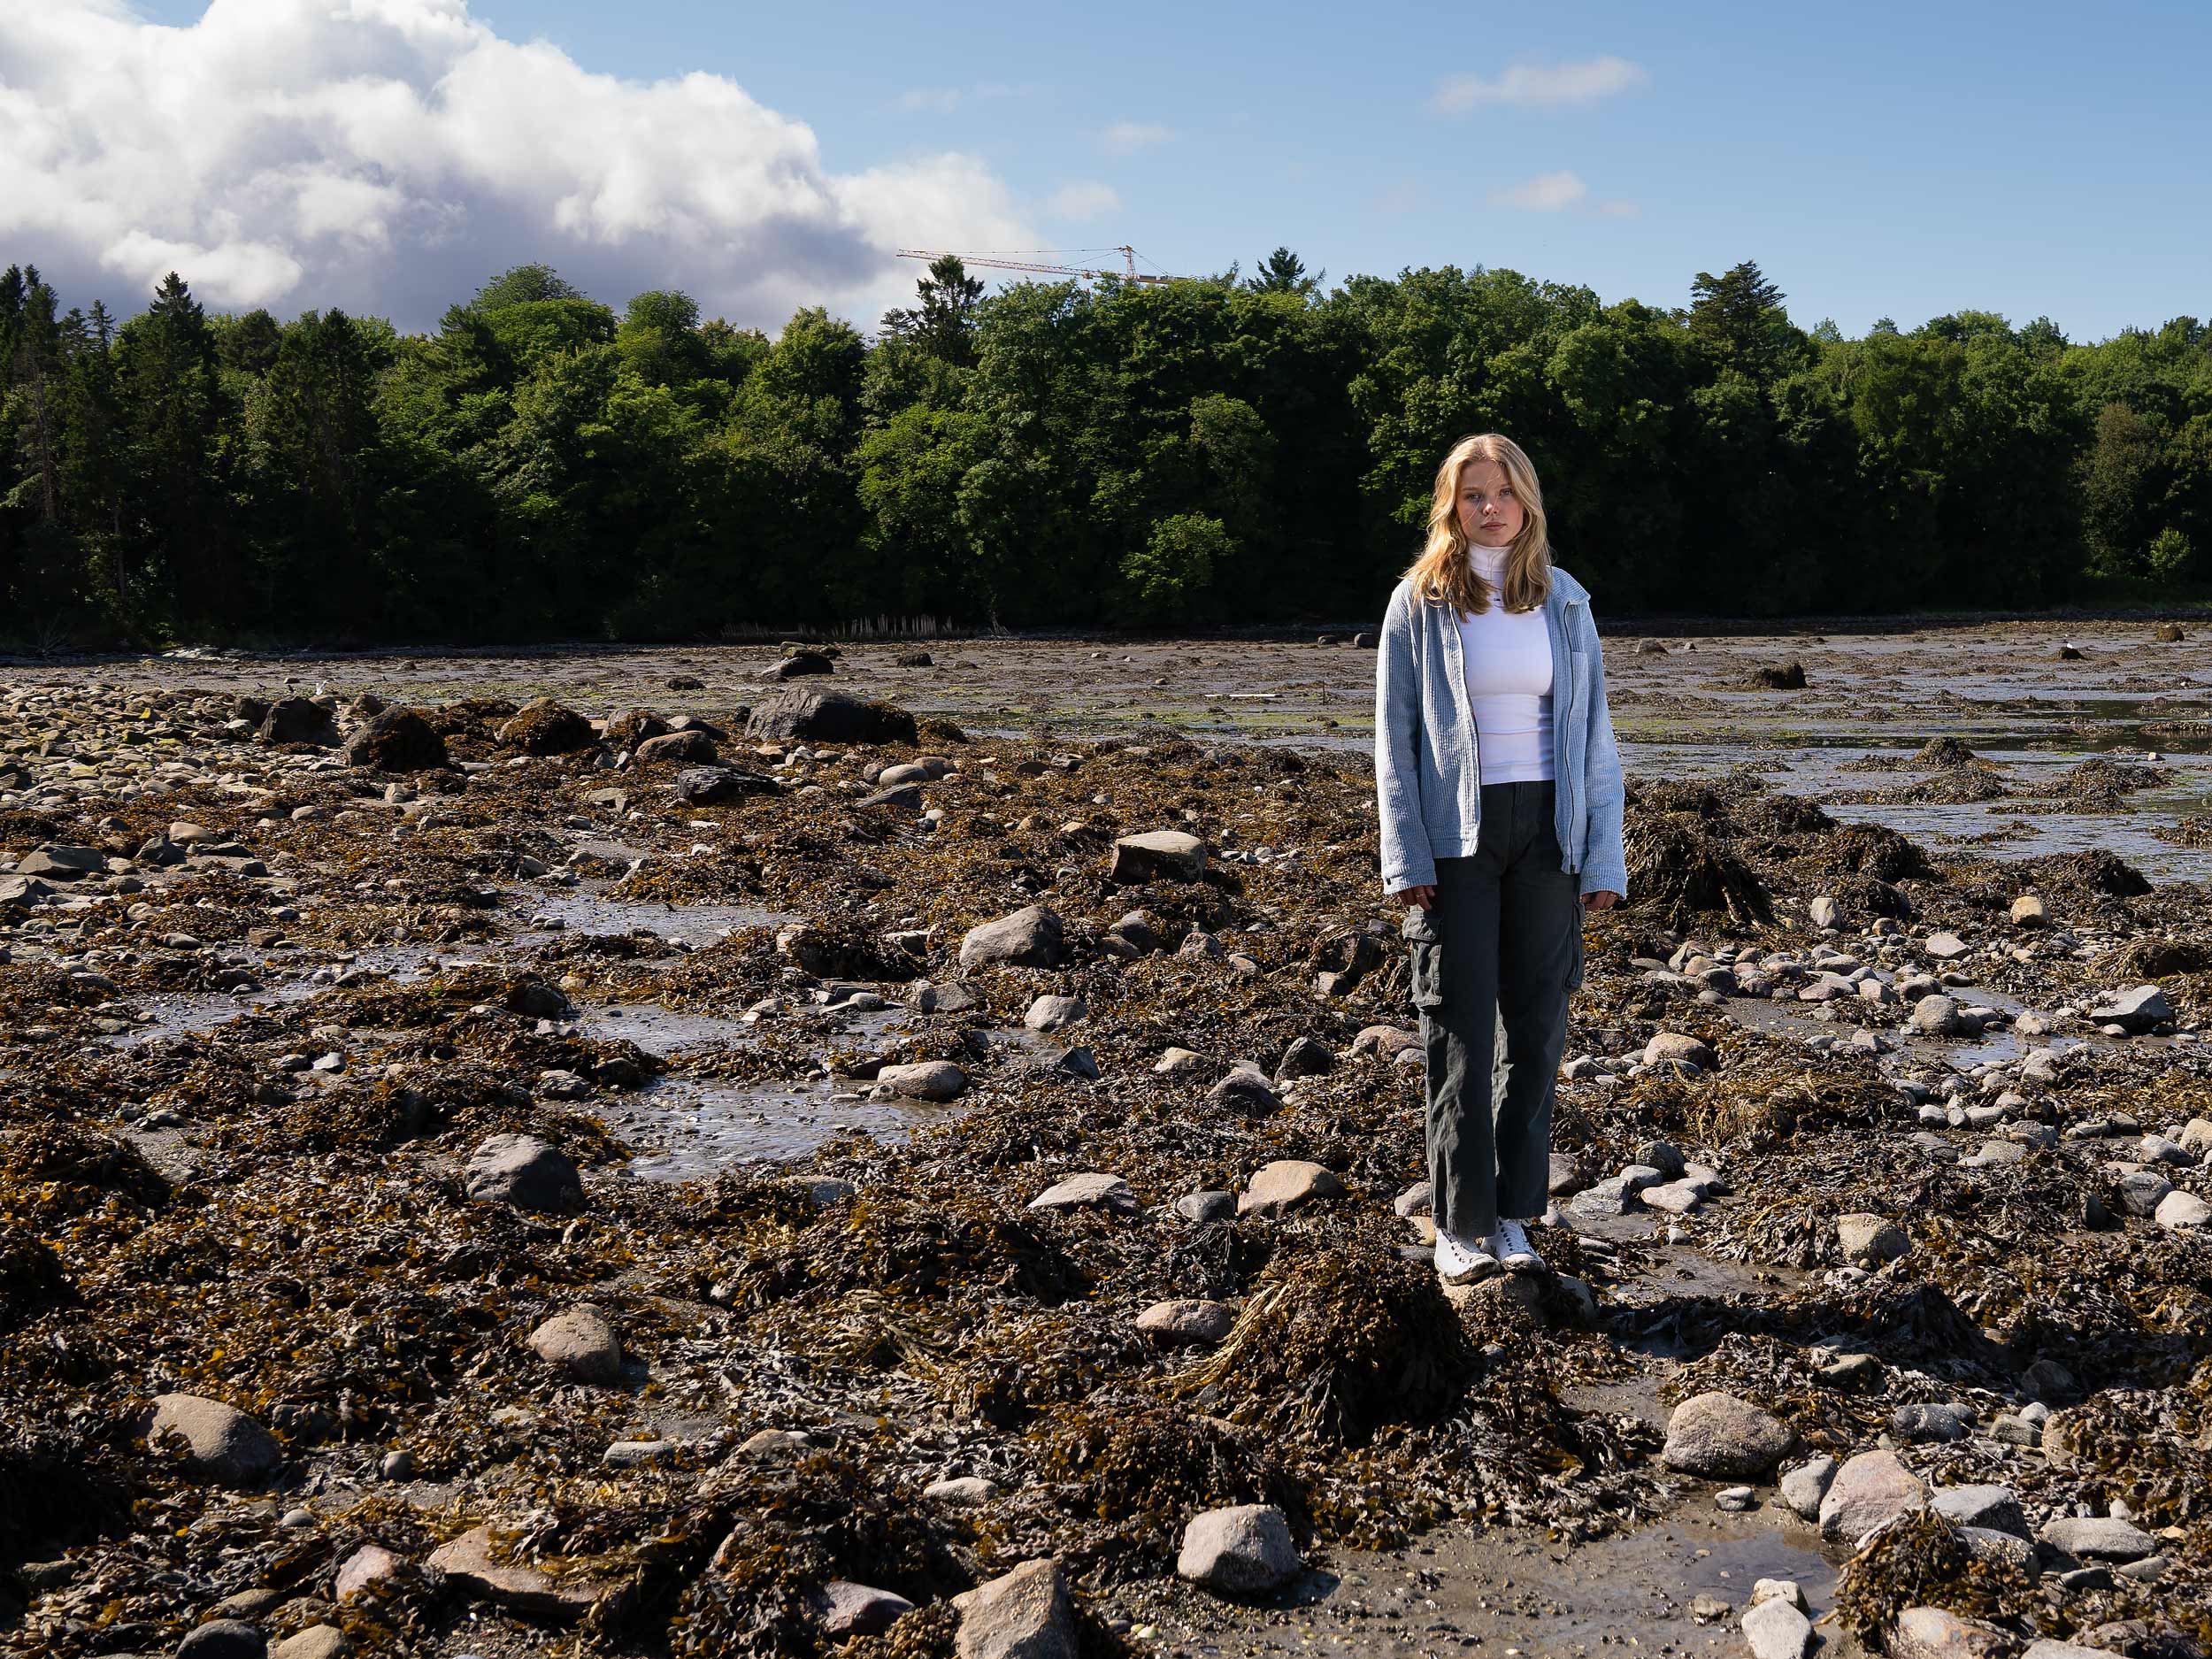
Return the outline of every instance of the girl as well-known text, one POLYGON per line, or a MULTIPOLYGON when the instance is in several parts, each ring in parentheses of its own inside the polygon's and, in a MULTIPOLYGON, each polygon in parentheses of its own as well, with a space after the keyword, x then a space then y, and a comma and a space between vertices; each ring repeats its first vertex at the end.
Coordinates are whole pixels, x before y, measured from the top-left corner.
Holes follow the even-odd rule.
POLYGON ((1486 433, 1455 444, 1437 472, 1425 549, 1393 593, 1379 644, 1375 751, 1384 888, 1402 903, 1427 1060, 1426 1135, 1439 1273, 1455 1284, 1496 1271, 1543 1271, 1521 1223, 1541 1215, 1548 1202, 1551 1109, 1571 989, 1582 979, 1581 910, 1611 907, 1625 894, 1622 779, 1587 590, 1551 564, 1540 489, 1530 458, 1507 437, 1486 433))

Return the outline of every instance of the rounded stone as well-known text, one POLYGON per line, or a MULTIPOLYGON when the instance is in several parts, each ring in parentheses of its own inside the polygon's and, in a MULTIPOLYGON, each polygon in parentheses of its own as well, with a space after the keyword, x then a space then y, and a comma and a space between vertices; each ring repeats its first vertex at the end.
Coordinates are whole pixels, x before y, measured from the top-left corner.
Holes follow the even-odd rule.
POLYGON ((1795 1441, 1794 1432, 1769 1413, 1726 1393, 1713 1391, 1698 1394, 1676 1408, 1671 1417, 1661 1459, 1671 1469, 1712 1479, 1763 1479, 1795 1441))

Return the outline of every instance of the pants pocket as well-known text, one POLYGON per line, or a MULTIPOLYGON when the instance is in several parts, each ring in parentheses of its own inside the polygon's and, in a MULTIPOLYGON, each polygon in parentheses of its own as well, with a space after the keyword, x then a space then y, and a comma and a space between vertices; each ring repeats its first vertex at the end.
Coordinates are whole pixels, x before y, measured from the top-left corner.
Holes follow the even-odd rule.
POLYGON ((1440 1007, 1443 1002, 1441 944, 1431 912, 1416 908, 1409 910, 1401 931, 1409 943, 1410 955, 1410 992, 1413 1006, 1425 1010, 1440 1007))
POLYGON ((1571 924, 1572 934, 1565 984, 1570 990, 1580 987, 1584 982, 1586 948, 1582 926, 1583 913, 1578 898, 1574 918, 1571 924))

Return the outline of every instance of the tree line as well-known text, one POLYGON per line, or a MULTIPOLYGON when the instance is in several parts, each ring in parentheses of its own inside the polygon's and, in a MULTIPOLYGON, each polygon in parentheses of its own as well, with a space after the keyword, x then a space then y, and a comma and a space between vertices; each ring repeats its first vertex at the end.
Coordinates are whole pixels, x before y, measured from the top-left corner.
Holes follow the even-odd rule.
POLYGON ((1515 435, 1542 471, 1558 558, 1594 588, 1606 611, 1759 615, 2024 606, 2186 590, 2212 550, 2212 331, 2192 317, 2078 345, 2054 326, 1971 311, 1846 339, 1832 323, 1801 330, 1755 263, 1697 277, 1688 307, 1665 310, 1501 269, 1442 267, 1324 283, 1281 249, 1252 273, 1165 284, 1020 282, 995 294, 947 257, 871 337, 819 307, 800 311, 775 338, 712 319, 680 291, 645 292, 617 312, 536 264, 505 272, 422 335, 343 312, 210 314, 174 273, 135 317, 73 308, 29 265, 0 273, 0 637, 50 646, 189 641, 702 638, 750 625, 803 626, 881 614, 947 616, 966 626, 1162 627, 1370 617, 1418 544, 1435 463, 1459 435, 1487 428, 1515 435))

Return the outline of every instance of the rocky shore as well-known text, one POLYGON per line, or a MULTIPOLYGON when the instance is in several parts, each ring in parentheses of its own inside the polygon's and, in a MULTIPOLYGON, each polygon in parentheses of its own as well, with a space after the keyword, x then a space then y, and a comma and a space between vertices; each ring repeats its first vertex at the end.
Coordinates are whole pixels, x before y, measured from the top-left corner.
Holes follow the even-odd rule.
MULTIPOLYGON (((1443 1292, 1427 1264, 1418 1045, 1394 919, 1377 895, 1371 780, 1359 754, 1196 742, 1156 722, 1078 741, 988 737, 844 691, 853 662, 758 651, 742 678, 639 680, 618 705, 472 695, 388 707, 373 663, 316 694, 22 672, 0 687, 0 1652, 29 1655, 1064 1655, 1316 1646, 1412 1655, 1479 1645, 1417 1575, 1438 1538, 1594 1550, 1669 1517, 1731 1514, 1833 1568, 1832 1582, 1763 1581, 1684 1610, 1736 1652, 2185 1655, 2212 1644, 2212 916, 2205 894, 2094 852, 2004 863, 1933 850, 1739 774, 1634 788, 1630 908, 1589 919, 1541 1248, 1555 1271, 1443 1292)), ((1928 757, 1973 786, 1973 755, 1928 757)))

